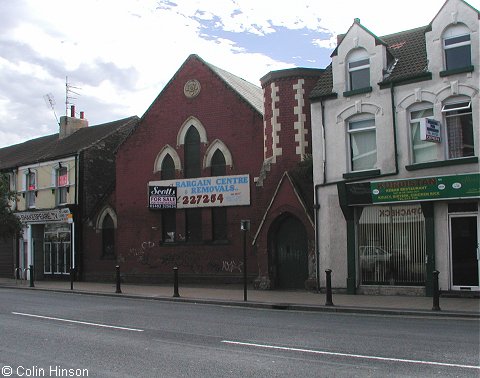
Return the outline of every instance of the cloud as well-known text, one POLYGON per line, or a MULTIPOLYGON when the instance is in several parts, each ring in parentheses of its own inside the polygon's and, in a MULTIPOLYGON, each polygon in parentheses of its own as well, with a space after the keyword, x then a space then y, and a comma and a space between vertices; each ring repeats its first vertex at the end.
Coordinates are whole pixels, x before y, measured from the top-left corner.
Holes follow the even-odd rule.
MULTIPOLYGON (((330 62, 329 56, 336 43, 336 35, 347 31, 356 16, 361 18, 362 24, 379 36, 428 24, 442 5, 445 0, 432 0, 421 2, 414 0, 404 0, 394 13, 386 7, 384 0, 338 0, 331 2, 304 0, 289 1, 267 0, 60 0, 17 0, 13 1, 0 1, 0 147, 42 135, 57 132, 58 126, 51 110, 44 104, 43 95, 51 92, 56 100, 56 110, 59 115, 65 114, 65 76, 73 85, 81 87, 75 103, 78 110, 84 110, 91 125, 97 124, 136 114, 140 117, 189 55, 195 53, 207 61, 258 85, 260 78, 270 71, 298 66, 323 68, 330 62)), ((480 0, 471 0, 470 3, 478 8, 480 0)))

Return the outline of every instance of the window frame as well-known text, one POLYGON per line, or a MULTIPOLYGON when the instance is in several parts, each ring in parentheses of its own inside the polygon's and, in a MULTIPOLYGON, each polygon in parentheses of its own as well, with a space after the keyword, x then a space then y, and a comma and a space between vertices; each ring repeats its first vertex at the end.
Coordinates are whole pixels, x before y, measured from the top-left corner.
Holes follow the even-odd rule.
POLYGON ((115 250, 115 223, 111 215, 108 212, 102 220, 102 258, 115 258, 116 255, 115 250))
POLYGON ((376 122, 374 114, 365 114, 360 117, 355 117, 347 120, 346 132, 347 131, 348 158, 349 162, 349 172, 355 172, 368 171, 376 168, 378 160, 378 154, 376 128, 376 122), (372 130, 374 131, 375 145, 375 163, 371 167, 359 169, 354 169, 354 159, 352 138, 355 134, 359 134, 368 132, 372 132, 372 130), (352 124, 364 122, 368 122, 369 121, 373 121, 373 125, 368 126, 355 129, 350 128, 352 124))
POLYGON ((28 170, 25 175, 25 197, 26 205, 25 207, 29 209, 32 208, 36 208, 36 194, 38 189, 37 186, 37 172, 33 170, 28 169, 28 170), (33 190, 32 188, 31 179, 33 176, 33 190))
POLYGON ((68 176, 68 167, 67 167, 63 165, 59 165, 55 170, 55 187, 56 195, 55 197, 56 205, 64 205, 68 203, 68 199, 67 195, 69 183, 68 176), (61 185, 60 182, 60 176, 61 178, 60 172, 61 170, 65 170, 66 182, 65 184, 61 185))
POLYGON ((442 37, 443 59, 445 69, 448 73, 448 71, 457 70, 469 67, 472 65, 472 49, 471 32, 467 26, 463 24, 459 24, 457 25, 452 25, 446 29, 442 37), (460 54, 461 50, 459 50, 465 46, 469 46, 468 51, 468 62, 459 66, 458 65, 452 66, 453 63, 452 58, 448 58, 451 56, 450 51, 454 51, 454 56, 456 57, 461 56, 462 60, 467 58, 464 54, 460 54), (468 36, 468 40, 456 42, 451 41, 457 39, 468 36))
POLYGON ((411 164, 420 164, 439 160, 438 159, 438 155, 436 151, 436 143, 425 141, 420 140, 420 143, 417 145, 414 142, 414 138, 415 134, 413 129, 416 124, 419 129, 420 125, 420 120, 424 118, 434 119, 434 108, 433 104, 429 103, 423 103, 412 107, 408 108, 408 114, 409 130, 410 138, 409 142, 411 158, 411 164), (415 146, 422 146, 424 148, 431 148, 435 150, 435 157, 429 160, 424 160, 420 161, 415 159, 415 146), (421 112, 425 112, 427 111, 431 111, 431 115, 423 116, 419 118, 412 118, 412 113, 421 112))
MULTIPOLYGON (((174 243, 176 240, 176 209, 161 209, 162 235, 162 241, 165 243, 174 243)), ((161 170, 160 172, 162 180, 171 180, 175 179, 176 174, 175 163, 173 157, 169 152, 163 158, 161 165, 161 170)))
POLYGON ((370 57, 367 51, 363 47, 355 50, 350 53, 346 63, 347 73, 347 91, 355 91, 371 87, 370 57), (357 76, 359 72, 368 72, 368 81, 367 85, 358 86, 354 85, 355 81, 353 76, 357 76))
POLYGON ((462 98, 451 99, 451 100, 443 103, 442 112, 445 128, 445 154, 446 160, 458 159, 477 156, 475 154, 475 139, 473 123, 473 112, 471 99, 462 97, 462 98), (459 118, 470 115, 471 130, 468 130, 472 144, 471 146, 464 144, 463 131, 464 124, 460 123, 462 134, 462 144, 461 148, 462 152, 462 156, 452 156, 453 150, 451 147, 451 143, 453 138, 451 128, 456 127, 449 122, 452 118, 459 118), (467 148, 471 148, 472 154, 466 154, 462 151, 467 148))
MULTIPOLYGON (((227 207, 212 207, 211 211, 212 223, 212 239, 217 242, 226 241, 228 238, 227 213, 227 207)), ((218 147, 212 155, 210 170, 211 168, 211 176, 226 176, 226 158, 224 153, 218 147)))

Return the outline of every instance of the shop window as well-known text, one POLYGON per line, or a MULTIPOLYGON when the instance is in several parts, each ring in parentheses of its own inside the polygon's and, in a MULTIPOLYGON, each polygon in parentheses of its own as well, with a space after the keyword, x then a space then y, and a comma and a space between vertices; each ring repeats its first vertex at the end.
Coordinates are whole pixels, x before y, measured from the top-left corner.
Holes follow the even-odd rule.
MULTIPOLYGON (((212 238, 217 241, 222 240, 227 240, 227 215, 225 207, 215 207, 211 209, 212 213, 212 238)), ((211 176, 222 176, 226 175, 226 161, 224 155, 218 148, 212 156, 211 165, 211 176)))
POLYGON ((443 105, 442 111, 445 115, 446 130, 448 157, 450 159, 474 156, 474 139, 472 113, 471 101, 466 101, 462 102, 453 102, 443 105))
POLYGON ((110 214, 106 214, 103 220, 102 225, 102 253, 103 257, 107 258, 111 258, 115 256, 115 228, 113 220, 110 214))
POLYGON ((61 166, 56 169, 55 174, 55 183, 56 189, 55 187, 56 197, 56 204, 58 205, 67 204, 68 180, 68 172, 67 167, 61 166))
POLYGON ((70 272, 72 252, 71 249, 71 230, 69 224, 46 224, 44 230, 44 274, 65 274, 70 272))
POLYGON ((421 140, 420 125, 421 119, 426 118, 433 118, 433 108, 429 107, 424 109, 416 110, 412 110, 410 114, 411 142, 412 158, 412 163, 422 163, 430 161, 436 160, 437 156, 436 147, 436 143, 431 142, 429 141, 421 140))
POLYGON ((37 184, 36 172, 32 171, 29 169, 27 174, 26 175, 26 207, 29 208, 34 208, 36 200, 37 184))
POLYGON ((200 135, 195 127, 191 126, 188 130, 185 137, 185 178, 201 177, 200 143, 200 135))
POLYGON ((374 169, 376 165, 377 161, 376 134, 375 121, 372 117, 371 119, 353 120, 348 122, 348 129, 350 153, 351 171, 356 171, 374 169))
POLYGON ((445 32, 443 36, 444 57, 445 63, 445 67, 446 71, 459 69, 471 66, 471 48, 470 31, 464 24, 457 24, 449 27, 445 32))
POLYGON ((358 256, 361 284, 366 285, 410 285, 421 286, 425 285, 426 258, 425 219, 420 205, 399 205, 397 206, 370 206, 358 210, 357 228, 358 256))
POLYGON ((368 54, 364 49, 358 49, 349 54, 347 63, 348 71, 348 89, 351 91, 365 88, 370 87, 370 63, 369 59, 368 54))

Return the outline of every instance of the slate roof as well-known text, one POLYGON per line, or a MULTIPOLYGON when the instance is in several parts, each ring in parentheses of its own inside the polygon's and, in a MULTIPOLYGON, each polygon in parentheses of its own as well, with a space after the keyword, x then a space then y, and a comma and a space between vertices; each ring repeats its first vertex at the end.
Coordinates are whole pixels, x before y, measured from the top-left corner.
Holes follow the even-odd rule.
POLYGON ((195 55, 195 57, 201 61, 211 69, 232 89, 236 92, 248 103, 261 114, 264 115, 263 100, 263 89, 233 74, 206 62, 199 57, 195 55))
POLYGON ((138 120, 138 116, 132 116, 127 118, 98 125, 82 128, 67 137, 60 139, 58 133, 34 139, 29 140, 25 142, 0 149, 0 170, 8 169, 30 164, 52 160, 73 155, 93 145, 116 131, 132 129, 138 120))
POLYGON ((391 74, 386 76, 383 82, 388 82, 402 80, 417 76, 428 71, 428 67, 427 54, 426 49, 425 34, 427 26, 422 27, 406 31, 385 36, 381 38, 387 43, 389 51, 397 60, 391 74))
MULTIPOLYGON (((425 34, 428 26, 421 27, 397 33, 379 37, 387 46, 389 52, 393 58, 393 65, 385 76, 381 84, 385 85, 391 82, 397 82, 414 78, 427 73, 428 65, 426 49, 425 34)), ((330 64, 320 78, 309 96, 313 99, 335 95, 332 91, 333 85, 332 68, 330 64)))

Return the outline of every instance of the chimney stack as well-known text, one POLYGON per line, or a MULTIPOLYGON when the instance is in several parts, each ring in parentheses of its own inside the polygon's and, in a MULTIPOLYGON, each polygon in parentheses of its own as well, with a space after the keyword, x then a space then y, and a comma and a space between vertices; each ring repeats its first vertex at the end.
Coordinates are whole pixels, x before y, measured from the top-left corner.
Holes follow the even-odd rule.
POLYGON ((62 139, 71 135, 81 128, 88 127, 88 121, 84 117, 84 113, 82 110, 80 113, 80 118, 75 118, 75 105, 71 105, 70 111, 71 117, 65 116, 60 117, 59 139, 62 139))

